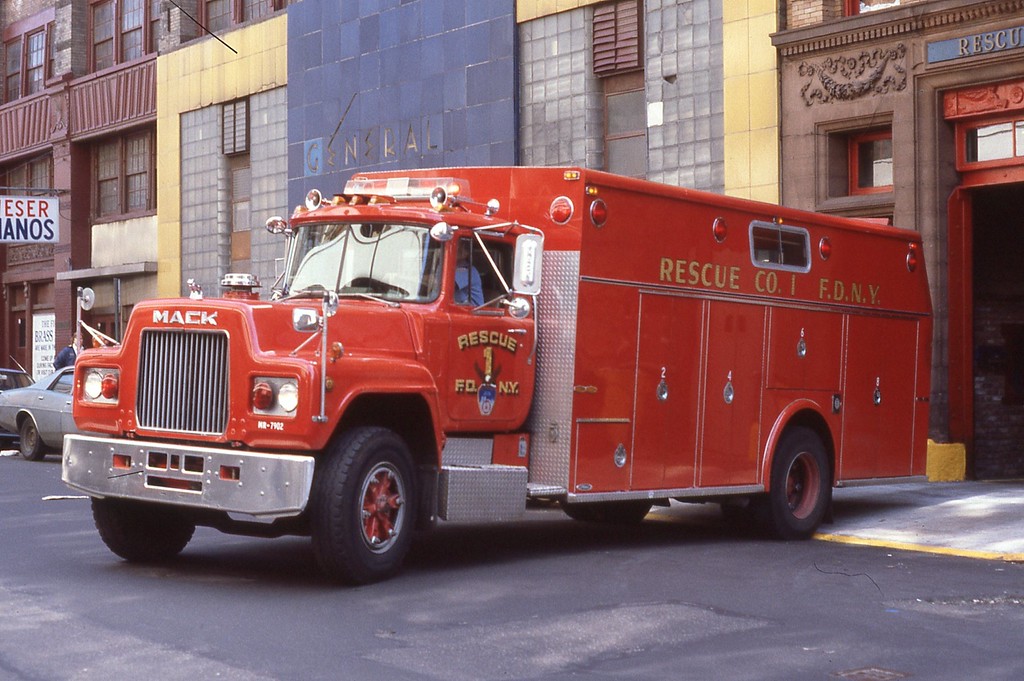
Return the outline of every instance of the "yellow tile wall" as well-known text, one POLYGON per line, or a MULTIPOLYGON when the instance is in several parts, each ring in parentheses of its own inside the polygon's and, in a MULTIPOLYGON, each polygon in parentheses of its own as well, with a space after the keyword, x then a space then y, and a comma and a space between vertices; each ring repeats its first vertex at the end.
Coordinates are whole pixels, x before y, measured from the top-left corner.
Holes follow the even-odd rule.
POLYGON ((778 30, 776 0, 722 0, 723 6, 725 191, 731 195, 776 203, 780 200, 778 142, 779 136, 777 66, 776 52, 769 35, 778 30))
POLYGON ((557 13, 590 5, 598 4, 608 0, 516 0, 516 20, 520 23, 557 13))
POLYGON ((157 58, 157 154, 158 258, 157 295, 161 297, 176 297, 181 291, 180 116, 186 112, 287 85, 287 14, 283 14, 259 23, 226 33, 221 36, 236 52, 233 52, 215 39, 203 39, 157 58))

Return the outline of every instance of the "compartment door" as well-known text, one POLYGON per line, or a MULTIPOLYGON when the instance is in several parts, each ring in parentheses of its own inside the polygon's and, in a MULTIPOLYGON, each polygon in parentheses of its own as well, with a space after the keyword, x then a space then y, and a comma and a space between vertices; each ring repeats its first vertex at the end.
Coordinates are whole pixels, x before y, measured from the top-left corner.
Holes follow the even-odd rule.
POLYGON ((914 414, 918 364, 916 350, 919 323, 915 320, 908 320, 862 317, 850 317, 845 386, 843 393, 843 434, 839 465, 839 480, 851 480, 881 477, 907 476, 912 475, 914 414))
POLYGON ((704 302, 696 299, 654 294, 642 294, 640 304, 635 409, 635 436, 630 489, 689 488, 695 485, 694 469, 697 440, 697 422, 700 361, 703 353, 702 336, 704 302))
POLYGON ((714 301, 710 303, 707 327, 707 363, 703 406, 703 423, 699 460, 700 470, 698 480, 700 487, 758 483, 760 433, 759 428, 762 400, 765 323, 766 307, 714 301))

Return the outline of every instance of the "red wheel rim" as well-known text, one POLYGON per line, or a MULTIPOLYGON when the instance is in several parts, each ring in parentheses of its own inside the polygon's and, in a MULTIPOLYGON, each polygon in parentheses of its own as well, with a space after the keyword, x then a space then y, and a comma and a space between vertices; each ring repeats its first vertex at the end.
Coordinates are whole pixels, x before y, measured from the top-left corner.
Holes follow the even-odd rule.
POLYGON ((400 532, 404 517, 404 485, 400 475, 394 467, 385 463, 375 467, 365 478, 362 487, 361 502, 362 538, 367 547, 373 552, 380 553, 387 551, 397 538, 400 532))
POLYGON ((817 462, 813 456, 808 453, 804 452, 798 455, 791 465, 787 475, 786 484, 786 498, 788 507, 795 517, 801 519, 807 518, 812 512, 820 495, 820 472, 817 462))

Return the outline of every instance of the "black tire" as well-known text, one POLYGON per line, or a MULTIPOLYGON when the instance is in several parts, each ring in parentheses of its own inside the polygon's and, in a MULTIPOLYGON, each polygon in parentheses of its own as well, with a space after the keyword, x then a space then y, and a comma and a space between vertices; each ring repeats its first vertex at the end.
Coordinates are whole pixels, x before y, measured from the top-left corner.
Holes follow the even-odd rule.
POLYGON ((377 427, 360 427, 344 435, 317 466, 310 504, 310 518, 313 550, 318 566, 329 579, 350 584, 363 584, 387 578, 399 570, 410 547, 416 513, 416 495, 413 463, 407 446, 401 437, 388 429, 377 427))
POLYGON ((816 432, 804 427, 794 427, 783 435, 776 449, 771 471, 771 487, 767 497, 759 500, 758 515, 764 525, 776 537, 785 540, 797 540, 810 538, 820 525, 830 506, 832 497, 831 468, 824 444, 816 432))
POLYGON ((19 430, 19 449, 22 457, 27 460, 32 461, 37 461, 41 460, 45 457, 46 451, 39 434, 33 419, 27 416, 20 425, 19 430))
POLYGON ((163 562, 175 557, 184 549, 194 534, 195 525, 182 517, 175 510, 152 504, 114 499, 94 499, 92 501, 92 510, 95 524, 103 541, 112 552, 127 561, 135 563, 150 563, 163 562))
POLYGON ((638 524, 646 517, 652 506, 651 502, 642 500, 582 503, 570 503, 562 502, 561 506, 564 513, 574 520, 585 522, 626 525, 638 524))

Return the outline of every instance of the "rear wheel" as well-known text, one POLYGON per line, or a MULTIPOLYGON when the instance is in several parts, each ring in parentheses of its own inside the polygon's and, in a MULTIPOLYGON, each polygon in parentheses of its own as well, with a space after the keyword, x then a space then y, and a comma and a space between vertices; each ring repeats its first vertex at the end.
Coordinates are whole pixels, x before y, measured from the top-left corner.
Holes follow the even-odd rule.
POLYGON ((580 521, 609 524, 636 524, 642 521, 649 512, 652 506, 652 502, 641 500, 634 501, 599 502, 589 503, 561 503, 562 509, 570 518, 580 521))
POLYGON ((334 580, 355 584, 367 583, 388 577, 398 571, 410 547, 415 511, 414 469, 408 449, 401 437, 386 428, 365 427, 355 429, 343 436, 317 468, 310 506, 313 550, 318 564, 325 575, 334 580))
POLYGON ((26 417, 23 421, 19 429, 19 447, 21 455, 27 460, 34 461, 38 461, 43 459, 45 455, 45 449, 41 440, 35 424, 31 417, 26 417))
POLYGON ((181 517, 175 510, 158 505, 114 499, 94 499, 92 501, 93 518, 101 538, 112 552, 130 562, 149 563, 169 560, 181 552, 193 536, 195 525, 181 517))
POLYGON ((772 468, 770 493, 761 501, 760 514, 763 522, 773 534, 782 539, 807 539, 814 533, 822 521, 831 502, 831 471, 825 447, 820 437, 812 430, 802 427, 795 427, 783 435, 776 450, 772 468))

